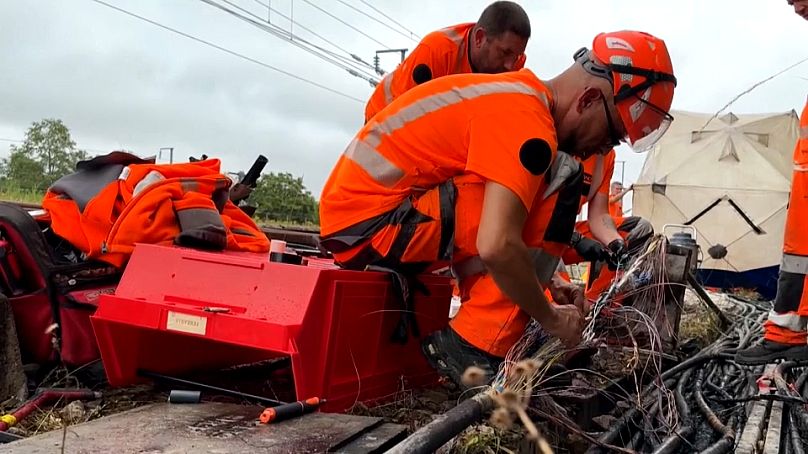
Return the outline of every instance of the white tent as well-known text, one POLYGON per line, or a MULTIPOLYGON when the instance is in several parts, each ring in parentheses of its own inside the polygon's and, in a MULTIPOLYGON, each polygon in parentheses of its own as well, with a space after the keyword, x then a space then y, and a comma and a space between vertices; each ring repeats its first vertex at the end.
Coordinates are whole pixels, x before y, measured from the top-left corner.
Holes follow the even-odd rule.
POLYGON ((796 112, 741 115, 726 113, 708 122, 712 114, 673 111, 674 120, 671 127, 647 157, 633 193, 633 214, 647 218, 659 233, 665 224, 689 224, 696 228, 698 242, 703 253, 702 269, 738 273, 779 266, 782 253, 783 232, 791 179, 793 150, 798 137, 799 123, 796 112), (727 248, 726 256, 719 259, 712 258, 707 250, 714 245, 721 245, 727 248))

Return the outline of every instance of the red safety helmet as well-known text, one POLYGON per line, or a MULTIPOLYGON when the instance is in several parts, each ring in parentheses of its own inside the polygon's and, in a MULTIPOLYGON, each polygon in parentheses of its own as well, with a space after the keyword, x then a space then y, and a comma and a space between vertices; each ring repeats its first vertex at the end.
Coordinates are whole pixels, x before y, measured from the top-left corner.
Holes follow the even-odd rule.
POLYGON ((574 57, 589 73, 606 79, 613 83, 614 91, 614 102, 628 134, 624 139, 635 152, 644 152, 651 148, 667 130, 673 118, 669 113, 677 80, 674 75, 670 56, 663 40, 649 34, 637 31, 618 31, 607 33, 601 33, 594 38, 592 52, 585 48, 580 49, 574 57))

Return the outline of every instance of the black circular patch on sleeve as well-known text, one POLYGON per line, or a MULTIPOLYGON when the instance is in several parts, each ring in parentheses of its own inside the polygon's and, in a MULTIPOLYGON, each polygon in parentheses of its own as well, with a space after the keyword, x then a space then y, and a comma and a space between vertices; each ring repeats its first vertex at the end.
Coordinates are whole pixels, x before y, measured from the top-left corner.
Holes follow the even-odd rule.
POLYGON ((531 138, 524 142, 520 149, 519 155, 520 161, 524 168, 534 175, 540 175, 546 172, 551 163, 552 154, 552 150, 549 144, 544 140, 537 138, 531 138))
POLYGON ((412 76, 415 83, 420 85, 421 84, 430 81, 432 78, 432 72, 429 66, 423 63, 418 65, 414 68, 412 76))

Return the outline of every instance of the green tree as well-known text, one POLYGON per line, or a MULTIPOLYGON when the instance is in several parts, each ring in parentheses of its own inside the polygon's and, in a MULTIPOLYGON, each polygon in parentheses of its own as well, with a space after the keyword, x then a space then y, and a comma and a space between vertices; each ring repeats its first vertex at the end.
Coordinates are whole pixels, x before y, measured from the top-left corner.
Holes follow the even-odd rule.
POLYGON ((23 143, 18 146, 12 145, 9 158, 3 160, 0 166, 3 172, 6 183, 21 188, 43 191, 60 177, 74 171, 76 163, 88 157, 85 151, 77 149, 68 129, 60 119, 44 119, 33 123, 26 133, 23 143))
POLYGON ((0 167, 4 176, 4 180, 7 185, 26 191, 39 191, 44 174, 44 170, 39 162, 29 157, 24 153, 13 148, 8 159, 4 159, 0 167))
POLYGON ((295 177, 290 173, 269 173, 262 176, 250 198, 250 203, 256 206, 256 217, 265 220, 269 220, 302 223, 318 223, 318 203, 306 188, 301 177, 295 177))

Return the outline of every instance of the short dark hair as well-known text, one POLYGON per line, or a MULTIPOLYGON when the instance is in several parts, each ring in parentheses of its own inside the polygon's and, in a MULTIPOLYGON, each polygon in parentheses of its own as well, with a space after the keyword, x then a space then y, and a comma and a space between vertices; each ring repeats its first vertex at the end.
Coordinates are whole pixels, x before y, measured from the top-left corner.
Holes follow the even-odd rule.
POLYGON ((476 24, 484 29, 488 35, 496 38, 507 32, 511 32, 520 37, 525 39, 529 39, 531 34, 530 22, 527 14, 521 6, 511 1, 496 1, 485 8, 476 24))

